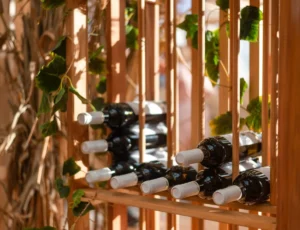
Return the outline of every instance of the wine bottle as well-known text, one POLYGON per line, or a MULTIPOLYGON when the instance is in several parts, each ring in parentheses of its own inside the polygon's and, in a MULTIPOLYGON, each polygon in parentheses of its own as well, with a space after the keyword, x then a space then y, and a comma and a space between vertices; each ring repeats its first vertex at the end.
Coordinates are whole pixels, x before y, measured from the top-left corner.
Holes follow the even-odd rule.
MULTIPOLYGON (((105 123, 108 127, 113 128, 118 128, 127 126, 135 123, 138 121, 139 113, 139 105, 137 100, 132 102, 124 103, 113 103, 108 105, 101 111, 80 113, 77 118, 77 120, 80 124, 85 125, 100 124, 105 123)), ((146 123, 151 123, 166 122, 166 105, 164 102, 160 102, 146 101, 145 104, 145 113, 146 123)))
MULTIPOLYGON (((196 180, 186 183, 177 185, 172 188, 171 191, 172 196, 177 199, 182 199, 187 197, 199 195, 198 196, 203 199, 211 199, 213 194, 216 190, 224 188, 232 185, 232 164, 233 163, 229 162, 219 167, 215 168, 207 168, 203 170, 199 171, 196 177, 196 180)), ((251 157, 240 162, 239 167, 239 172, 243 172, 250 169, 257 168, 261 167, 261 163, 254 161, 251 157)))
POLYGON ((85 178, 88 183, 93 183, 97 182, 106 181, 110 180, 113 176, 121 175, 133 172, 138 166, 138 164, 135 164, 131 162, 128 162, 120 161, 110 167, 106 167, 101 169, 96 170, 88 171, 85 178))
POLYGON ((166 168, 161 162, 157 161, 151 161, 153 162, 143 163, 138 166, 134 172, 118 176, 115 176, 111 178, 110 182, 111 188, 115 189, 134 186, 141 182, 161 177, 165 174, 167 169, 166 168))
POLYGON ((187 167, 183 167, 176 165, 178 166, 173 166, 166 171, 166 175, 162 177, 161 177, 143 182, 140 187, 141 191, 145 194, 150 194, 168 190, 168 188, 172 187, 176 185, 195 180, 197 173, 197 171, 192 167, 191 166, 187 167))
MULTIPOLYGON (((81 148, 82 152, 86 154, 91 153, 104 152, 109 151, 119 155, 122 154, 128 154, 128 150, 129 151, 137 150, 139 146, 139 129, 138 125, 134 125, 134 126, 127 129, 123 129, 125 128, 115 130, 110 134, 106 140, 100 140, 86 141, 81 144, 81 148)), ((166 146, 166 137, 167 129, 164 124, 161 123, 157 125, 151 125, 147 124, 145 128, 146 148, 147 149, 162 147, 166 146)))
POLYGON ((262 167, 261 168, 248 170, 241 174, 233 181, 233 185, 223 189, 218 190, 213 193, 213 199, 214 203, 218 205, 222 205, 230 202, 237 201, 246 205, 251 205, 264 202, 268 200, 270 195, 270 166, 262 167))
MULTIPOLYGON (((203 166, 208 167, 217 167, 232 160, 232 134, 227 134, 219 136, 206 138, 200 142, 196 149, 189 150, 180 152, 176 155, 176 162, 180 165, 184 165, 184 166, 200 162, 203 166)), ((251 131, 243 131, 245 132, 240 132, 239 141, 240 150, 239 148, 240 155, 240 159, 243 159, 249 156, 253 157, 261 154, 261 134, 258 134, 251 131)))

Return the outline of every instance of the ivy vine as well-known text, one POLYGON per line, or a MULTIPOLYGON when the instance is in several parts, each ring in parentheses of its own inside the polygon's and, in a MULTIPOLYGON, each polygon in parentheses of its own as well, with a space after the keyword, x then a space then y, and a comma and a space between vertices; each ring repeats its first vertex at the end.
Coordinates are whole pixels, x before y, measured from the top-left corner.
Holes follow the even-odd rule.
MULTIPOLYGON (((219 45, 219 28, 213 31, 207 30, 205 33, 205 71, 213 86, 218 85, 219 77, 220 54, 219 45)), ((246 6, 241 10, 240 27, 240 39, 252 42, 257 42, 259 31, 259 21, 263 19, 263 15, 259 8, 252 6, 246 6)), ((248 129, 260 132, 261 130, 261 96, 250 101, 246 109, 248 116, 240 119, 240 128, 242 128, 246 125, 248 129)), ((185 31, 186 31, 186 38, 191 39, 192 47, 196 49, 198 48, 198 14, 188 14, 182 23, 178 24, 177 27, 185 31)), ((232 113, 229 111, 218 116, 211 120, 209 124, 210 126, 212 135, 220 135, 232 132, 232 113)), ((244 78, 240 78, 240 103, 243 104, 243 97, 248 87, 248 85, 244 78)), ((216 3, 222 11, 228 12, 229 6, 229 0, 216 0, 216 3)), ((228 37, 230 32, 229 21, 228 20, 225 24, 228 37)))

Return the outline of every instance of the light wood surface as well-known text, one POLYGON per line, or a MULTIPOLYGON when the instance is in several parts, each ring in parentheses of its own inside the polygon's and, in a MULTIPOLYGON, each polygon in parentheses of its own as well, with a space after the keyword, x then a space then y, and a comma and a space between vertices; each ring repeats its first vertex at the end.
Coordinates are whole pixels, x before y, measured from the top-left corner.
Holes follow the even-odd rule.
POLYGON ((234 224, 242 226, 252 227, 266 229, 275 229, 276 225, 276 218, 273 217, 261 216, 233 211, 222 210, 217 208, 208 207, 196 205, 185 203, 180 203, 166 200, 158 199, 153 199, 148 197, 122 193, 114 191, 100 190, 96 191, 92 189, 84 189, 85 193, 84 197, 91 199, 99 200, 127 205, 133 205, 136 207, 146 207, 149 209, 170 213, 186 216, 215 221, 219 221, 225 223, 234 224), (134 203, 132 202, 134 199, 134 203))
POLYGON ((299 229, 300 223, 299 213, 300 213, 300 165, 300 157, 299 153, 300 145, 300 118, 300 102, 299 104, 300 93, 299 88, 300 80, 299 76, 300 68, 299 62, 300 58, 300 48, 299 44, 300 30, 299 21, 300 23, 300 3, 296 0, 280 0, 279 41, 279 117, 279 140, 278 163, 278 169, 277 173, 278 177, 278 230, 282 229, 295 230, 299 229))
MULTIPOLYGON (((71 39, 67 39, 67 50, 66 63, 69 70, 67 74, 71 79, 74 86, 80 93, 83 97, 87 97, 87 77, 86 73, 88 52, 88 47, 87 43, 82 44, 81 41, 87 41, 87 19, 85 14, 78 9, 79 5, 78 1, 71 0, 67 0, 66 5, 69 9, 73 9, 69 13, 66 19, 66 26, 67 36, 71 39)), ((72 157, 77 161, 81 161, 87 168, 88 164, 88 156, 81 153, 79 143, 80 143, 88 139, 88 126, 82 126, 77 123, 77 115, 82 112, 87 111, 87 106, 81 103, 81 101, 69 92, 67 108, 67 121, 66 119, 67 127, 67 157, 72 157)), ((74 216, 70 208, 68 211, 68 222, 70 227, 77 221, 74 229, 89 230, 89 215, 86 215, 78 219, 78 218, 74 216)), ((88 184, 81 184, 72 178, 69 182, 71 187, 70 195, 77 187, 88 184)), ((69 195, 68 202, 72 202, 72 196, 69 195)), ((86 1, 82 2, 87 6, 86 5, 86 1)))

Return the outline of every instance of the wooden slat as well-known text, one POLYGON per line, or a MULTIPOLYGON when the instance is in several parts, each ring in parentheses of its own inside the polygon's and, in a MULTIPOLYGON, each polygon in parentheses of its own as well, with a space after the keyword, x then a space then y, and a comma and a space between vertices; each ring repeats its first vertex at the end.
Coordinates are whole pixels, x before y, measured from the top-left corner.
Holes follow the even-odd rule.
POLYGON ((125 77, 126 65, 126 61, 125 50, 126 46, 125 31, 125 13, 124 15, 125 7, 125 1, 118 0, 114 1, 109 1, 106 10, 106 30, 107 52, 107 72, 108 70, 107 79, 107 95, 109 102, 124 102, 125 100, 127 86, 127 82, 125 77))
MULTIPOLYGON (((249 67, 250 65, 249 72, 249 96, 250 100, 255 98, 259 96, 259 90, 260 82, 259 84, 260 74, 259 65, 260 61, 259 48, 260 44, 260 40, 257 41, 259 42, 251 42, 249 43, 250 47, 250 58, 249 67)), ((250 5, 253 6, 259 7, 260 5, 260 0, 250 0, 250 5)))
POLYGON ((147 62, 146 71, 146 75, 147 85, 146 94, 147 100, 153 100, 158 101, 160 96, 159 81, 159 4, 154 4, 151 2, 147 2, 146 5, 146 31, 145 31, 147 39, 146 42, 146 64, 147 62))
MULTIPOLYGON (((139 74, 138 78, 139 94, 139 144, 140 162, 144 162, 144 158, 146 146, 145 141, 145 133, 144 129, 145 125, 145 101, 146 93, 145 95, 146 89, 146 60, 145 45, 146 39, 145 34, 145 0, 140 0, 136 3, 138 3, 138 29, 139 33, 138 37, 139 47, 139 74)), ((142 208, 140 210, 139 229, 143 230, 146 229, 146 210, 142 208)))
POLYGON ((232 134, 233 156, 233 161, 232 159, 233 167, 233 180, 239 173, 239 167, 238 169, 239 161, 239 125, 240 109, 239 90, 240 92, 239 85, 239 81, 238 70, 239 66, 238 62, 239 48, 239 17, 240 5, 239 1, 230 1, 230 76, 232 88, 232 134))
POLYGON ((184 203, 180 203, 166 200, 149 198, 149 197, 127 194, 114 191, 99 190, 95 196, 95 190, 91 189, 84 189, 85 194, 84 197, 86 198, 105 201, 109 202, 118 203, 125 205, 133 205, 137 207, 146 207, 149 209, 192 217, 214 221, 218 221, 226 223, 258 228, 267 229, 275 229, 276 225, 276 219, 273 217, 260 216, 234 211, 221 210, 219 209, 196 205, 184 203))
POLYGON ((264 0, 263 3, 263 11, 264 15, 263 20, 263 79, 262 86, 263 90, 262 97, 262 164, 265 165, 270 165, 269 143, 268 122, 269 113, 268 108, 268 101, 269 93, 268 89, 269 69, 269 0, 264 0))
POLYGON ((299 117, 300 111, 300 102, 299 104, 300 92, 299 90, 300 80, 299 76, 300 68, 299 62, 300 58, 300 48, 299 44, 300 30, 299 21, 300 23, 300 6, 299 1, 295 0, 286 1, 280 0, 279 39, 279 59, 278 63, 279 69, 279 136, 278 167, 277 176, 278 174, 278 229, 282 229, 295 230, 299 229, 300 223, 299 212, 300 214, 300 173, 300 157, 299 153, 300 145, 300 121, 299 117))
MULTIPOLYGON (((125 100, 127 86, 127 82, 125 77, 126 65, 126 60, 125 51, 126 47, 125 30, 124 23, 125 25, 125 16, 124 12, 125 8, 125 2, 117 0, 118 1, 109 1, 106 10, 106 30, 107 52, 107 68, 108 72, 107 77, 107 99, 108 103, 113 103, 124 102, 125 100)), ((117 204, 108 204, 108 229, 127 229, 127 207, 117 204)))
MULTIPOLYGON (((146 98, 147 100, 151 100, 158 101, 160 93, 159 82, 159 4, 151 2, 146 2, 145 15, 146 18, 145 23, 146 23, 145 27, 146 31, 145 32, 147 37, 145 50, 146 54, 146 83, 147 81, 146 98)), ((159 213, 152 210, 146 210, 146 230, 160 230, 160 217, 159 213)))
MULTIPOLYGON (((175 81, 176 77, 175 72, 176 74, 175 67, 176 69, 175 63, 175 59, 174 61, 176 51, 175 36, 175 28, 174 30, 175 22, 175 11, 174 13, 175 5, 175 0, 165 0, 165 25, 166 47, 166 91, 167 113, 167 122, 168 134, 167 139, 168 157, 168 161, 167 163, 168 167, 172 167, 172 157, 176 154, 175 143, 176 136, 175 119, 175 97, 176 99, 175 90, 175 81)), ((176 229, 176 221, 175 216, 167 215, 167 230, 176 229)))
MULTIPOLYGON (((260 48, 260 44, 261 42, 259 38, 257 42, 251 42, 249 43, 250 47, 249 54, 249 67, 250 65, 249 72, 249 101, 259 96, 260 81, 260 51, 259 53, 260 48)), ((250 0, 250 5, 253 6, 260 7, 260 0, 250 0)), ((257 230, 257 228, 249 228, 249 230, 257 230)), ((257 214, 257 212, 250 212, 253 214, 257 214)))
POLYGON ((229 67, 229 63, 228 54, 229 56, 228 47, 229 40, 226 31, 226 21, 228 21, 228 13, 227 13, 222 10, 221 9, 219 14, 220 36, 220 59, 219 70, 220 78, 219 85, 220 83, 219 92, 219 114, 223 114, 230 110, 230 84, 228 76, 229 67))
MULTIPOLYGON (((82 44, 81 41, 87 41, 87 18, 78 8, 79 5, 77 1, 67 0, 66 5, 67 9, 72 9, 69 13, 66 19, 66 26, 67 36, 71 39, 67 39, 67 51, 66 62, 68 70, 67 74, 71 79, 73 84, 83 97, 87 97, 87 80, 86 76, 88 51, 87 43, 82 44)), ((81 153, 79 145, 75 143, 80 143, 88 139, 88 126, 80 126, 77 122, 77 115, 82 112, 87 111, 87 106, 83 104, 79 99, 69 92, 67 108, 67 141, 68 139, 67 148, 67 152, 68 158, 73 156, 76 161, 81 161, 86 166, 88 166, 88 156, 81 153)), ((74 229, 89 230, 89 214, 79 219, 73 216, 71 208, 69 209, 68 216, 68 221, 70 228, 76 220, 76 225, 74 229)), ((78 181, 71 179, 70 180, 71 189, 70 194, 76 189, 78 181)), ((78 173, 76 177, 83 177, 82 173, 78 173)), ((71 203, 72 196, 67 200, 71 203)), ((81 168, 84 172, 87 169, 81 168)))
POLYGON ((270 135, 270 139, 271 169, 271 203, 276 206, 277 198, 277 182, 276 177, 278 164, 277 166, 277 142, 278 144, 277 137, 278 134, 277 129, 278 109, 277 104, 278 106, 277 100, 278 96, 277 92, 278 88, 277 84, 278 66, 278 38, 277 36, 279 19, 279 0, 272 0, 271 3, 271 52, 270 50, 271 56, 271 64, 272 68, 271 75, 271 110, 270 135))

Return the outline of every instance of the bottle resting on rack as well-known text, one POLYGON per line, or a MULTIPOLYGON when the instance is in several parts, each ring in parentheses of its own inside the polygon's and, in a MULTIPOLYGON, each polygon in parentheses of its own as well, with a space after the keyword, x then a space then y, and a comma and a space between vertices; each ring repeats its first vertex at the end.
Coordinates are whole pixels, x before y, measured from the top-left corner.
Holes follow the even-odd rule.
POLYGON ((150 194, 168 190, 168 188, 175 186, 175 185, 184 183, 189 182, 195 180, 197 173, 197 172, 193 167, 189 166, 190 167, 184 167, 180 166, 176 165, 178 166, 173 166, 166 171, 166 175, 162 177, 161 177, 143 182, 140 187, 141 191, 145 194, 150 194))
MULTIPOLYGON (((177 199, 182 199, 187 197, 199 195, 198 196, 203 199, 211 199, 213 194, 216 190, 224 188, 232 185, 232 164, 233 163, 229 162, 219 167, 215 168, 207 168, 203 170, 199 171, 196 177, 196 180, 186 183, 177 185, 172 188, 171 191, 172 196, 177 199)), ((240 162, 239 167, 239 172, 243 172, 250 169, 262 167, 259 162, 255 162, 252 158, 248 158, 240 162)))
MULTIPOLYGON (((176 162, 180 165, 189 165, 193 163, 197 163, 201 162, 202 165, 206 167, 217 167, 225 163, 232 161, 232 134, 227 134, 218 136, 206 138, 200 142, 196 149, 189 150, 180 152, 176 155, 176 162)), ((239 140, 240 150, 239 148, 240 156, 241 160, 249 156, 253 157, 261 154, 261 134, 258 134, 251 131, 240 132, 239 140)))
MULTIPOLYGON (((126 154, 130 151, 137 150, 139 146, 139 129, 138 125, 134 125, 127 129, 123 129, 125 128, 115 130, 110 134, 106 140, 100 140, 86 141, 81 144, 81 149, 83 153, 87 154, 91 153, 104 152, 109 151, 117 155, 126 154)), ((163 147, 166 145, 166 138, 167 128, 162 122, 157 125, 152 125, 146 124, 145 128, 146 148, 147 149, 163 147)))
POLYGON ((235 201, 239 201, 239 202, 247 205, 251 205, 264 202, 268 200, 270 195, 270 166, 262 167, 261 168, 248 170, 241 174, 234 180, 232 185, 226 188, 215 191, 213 195, 213 200, 215 204, 220 205, 235 201))
MULTIPOLYGON (((80 113, 77 118, 78 122, 83 125, 87 125, 100 124, 105 123, 108 127, 113 128, 118 128, 127 126, 135 123, 138 121, 139 111, 139 104, 137 100, 132 102, 124 103, 116 103, 110 104, 103 109, 103 111, 100 111, 80 113)), ((165 102, 161 102, 145 101, 145 115, 146 123, 152 123, 165 122, 166 118, 166 106, 165 102)))
POLYGON ((111 188, 115 189, 134 186, 141 182, 161 177, 165 175, 167 169, 166 168, 163 163, 162 163, 158 161, 151 161, 153 162, 143 163, 138 166, 134 172, 118 176, 115 176, 111 178, 110 182, 111 188))
POLYGON ((119 175, 121 175, 133 172, 138 166, 138 164, 133 162, 128 162, 120 161, 110 167, 106 167, 101 169, 96 170, 88 171, 85 178, 88 183, 93 183, 97 182, 106 181, 110 180, 112 176, 113 177, 119 175))

